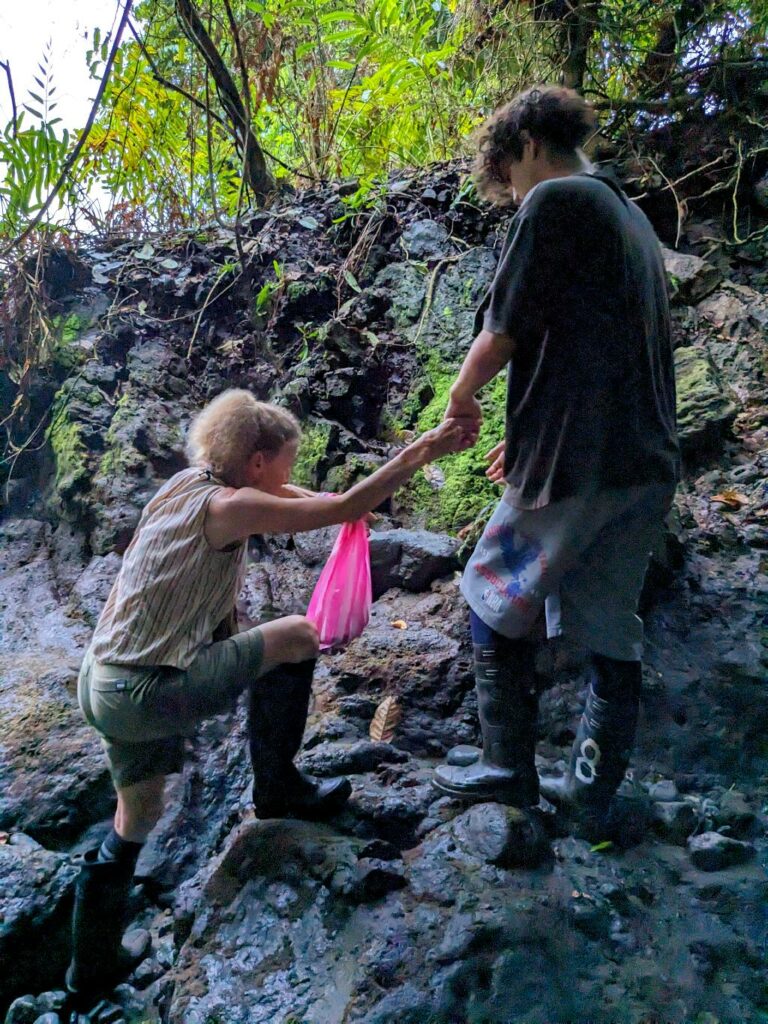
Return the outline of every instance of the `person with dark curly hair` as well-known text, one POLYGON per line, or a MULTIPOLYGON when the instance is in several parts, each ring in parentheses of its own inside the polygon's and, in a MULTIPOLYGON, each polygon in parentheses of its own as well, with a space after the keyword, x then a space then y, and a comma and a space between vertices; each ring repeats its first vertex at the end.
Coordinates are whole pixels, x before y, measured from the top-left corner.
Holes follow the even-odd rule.
POLYGON ((562 87, 530 88, 497 111, 481 130, 474 174, 480 193, 498 203, 518 202, 491 286, 478 311, 475 339, 452 388, 446 416, 482 418, 477 392, 508 365, 505 440, 488 453, 488 477, 506 488, 464 572, 461 589, 470 607, 482 749, 456 747, 436 772, 434 783, 444 793, 471 801, 491 799, 522 807, 538 805, 541 792, 561 805, 576 823, 605 837, 613 798, 626 772, 635 734, 642 674, 643 625, 636 612, 650 552, 660 535, 679 472, 674 376, 666 279, 659 243, 647 218, 610 178, 593 170, 580 148, 596 129, 595 114, 580 95, 562 87), (590 649, 592 669, 588 693, 565 778, 539 781, 534 760, 538 707, 533 634, 543 612, 548 637, 565 633, 590 649))

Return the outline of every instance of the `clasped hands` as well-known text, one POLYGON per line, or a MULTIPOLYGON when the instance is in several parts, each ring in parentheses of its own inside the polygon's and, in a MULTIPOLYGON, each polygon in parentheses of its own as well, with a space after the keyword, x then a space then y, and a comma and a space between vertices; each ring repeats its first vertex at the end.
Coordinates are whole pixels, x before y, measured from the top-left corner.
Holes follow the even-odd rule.
MULTIPOLYGON (((462 424, 463 436, 468 441, 462 446, 466 448, 474 445, 477 441, 483 416, 481 405, 477 398, 471 394, 464 394, 453 388, 445 415, 446 420, 452 420, 462 424)), ((504 476, 505 440, 502 441, 485 454, 485 458, 489 465, 485 475, 494 483, 504 484, 504 476)))

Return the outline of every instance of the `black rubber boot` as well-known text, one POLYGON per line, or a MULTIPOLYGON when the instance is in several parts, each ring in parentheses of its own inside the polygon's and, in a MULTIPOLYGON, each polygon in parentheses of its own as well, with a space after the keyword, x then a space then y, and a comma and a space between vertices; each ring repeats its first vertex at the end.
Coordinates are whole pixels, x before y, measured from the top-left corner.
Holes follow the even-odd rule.
POLYGON ((589 686, 585 708, 579 723, 566 775, 558 779, 542 778, 541 792, 581 825, 584 831, 596 835, 612 828, 610 817, 611 802, 626 773, 635 738, 642 681, 641 662, 620 661, 596 654, 593 658, 594 671, 589 686))
POLYGON ((81 870, 75 884, 75 898, 72 922, 72 959, 66 974, 66 986, 73 1006, 92 1004, 102 996, 107 994, 129 974, 146 954, 147 937, 145 932, 140 948, 130 949, 123 946, 122 939, 127 922, 129 903, 133 885, 133 864, 97 860, 100 851, 94 848, 83 855, 81 870))
POLYGON ((455 757, 436 769, 433 784, 440 792, 471 802, 494 801, 519 807, 531 807, 539 804, 539 786, 535 763, 536 732, 538 715, 538 695, 535 672, 535 646, 531 641, 508 639, 497 635, 494 643, 473 644, 478 708, 483 744, 481 757, 472 761, 472 748, 459 748, 467 754, 457 762, 455 757))
POLYGON ((293 762, 300 749, 306 723, 315 661, 279 666, 259 679, 249 690, 249 713, 248 720, 250 752, 254 775, 253 798, 255 813, 260 818, 294 817, 310 820, 322 820, 339 812, 347 801, 351 792, 351 785, 346 778, 319 780, 298 770, 293 762))

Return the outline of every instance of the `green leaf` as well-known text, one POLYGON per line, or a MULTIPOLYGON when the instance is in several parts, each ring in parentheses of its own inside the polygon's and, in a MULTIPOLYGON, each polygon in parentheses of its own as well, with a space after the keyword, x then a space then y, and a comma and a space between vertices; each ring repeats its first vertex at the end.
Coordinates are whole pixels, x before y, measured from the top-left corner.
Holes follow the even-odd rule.
POLYGON ((607 840, 598 843, 590 847, 590 852, 600 852, 612 848, 614 844, 611 840, 607 840))
POLYGON ((349 286, 357 293, 361 293, 362 289, 356 279, 354 275, 348 269, 344 269, 343 274, 344 278, 349 286))

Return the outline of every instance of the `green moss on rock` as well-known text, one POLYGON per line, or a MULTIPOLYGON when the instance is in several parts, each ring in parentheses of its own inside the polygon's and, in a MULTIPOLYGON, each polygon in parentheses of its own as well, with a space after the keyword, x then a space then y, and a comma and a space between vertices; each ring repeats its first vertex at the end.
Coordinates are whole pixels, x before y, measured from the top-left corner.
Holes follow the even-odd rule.
POLYGON ((52 352, 54 363, 69 371, 86 360, 86 354, 83 349, 74 344, 91 324, 91 318, 76 313, 72 313, 65 317, 61 316, 54 317, 52 323, 54 330, 54 340, 52 352))
POLYGON ((293 482, 298 485, 315 489, 319 487, 325 471, 325 463, 331 435, 332 425, 323 421, 306 423, 303 427, 301 440, 292 477, 293 482))
MULTIPOLYGON (((444 479, 439 487, 432 484, 422 471, 403 490, 399 497, 399 505, 429 528, 440 531, 455 531, 471 522, 490 504, 494 504, 500 496, 500 488, 484 476, 488 465, 485 458, 486 453, 504 438, 506 383, 505 376, 501 373, 485 390, 481 398, 484 416, 478 441, 474 447, 458 454, 447 457, 436 463, 444 479)), ((416 420, 418 433, 438 425, 443 417, 448 403, 449 389, 455 378, 455 371, 434 370, 429 374, 435 395, 416 420)))
POLYGON ((684 451, 689 455, 710 450, 718 444, 736 416, 737 407, 723 389, 716 371, 705 350, 691 346, 677 349, 675 353, 675 363, 677 387, 677 411, 679 435, 684 451))
POLYGON ((59 497, 65 499, 82 488, 89 475, 87 461, 87 449, 82 439, 81 427, 69 414, 69 390, 65 387, 60 390, 55 397, 51 422, 46 435, 53 452, 55 463, 55 489, 59 497))

